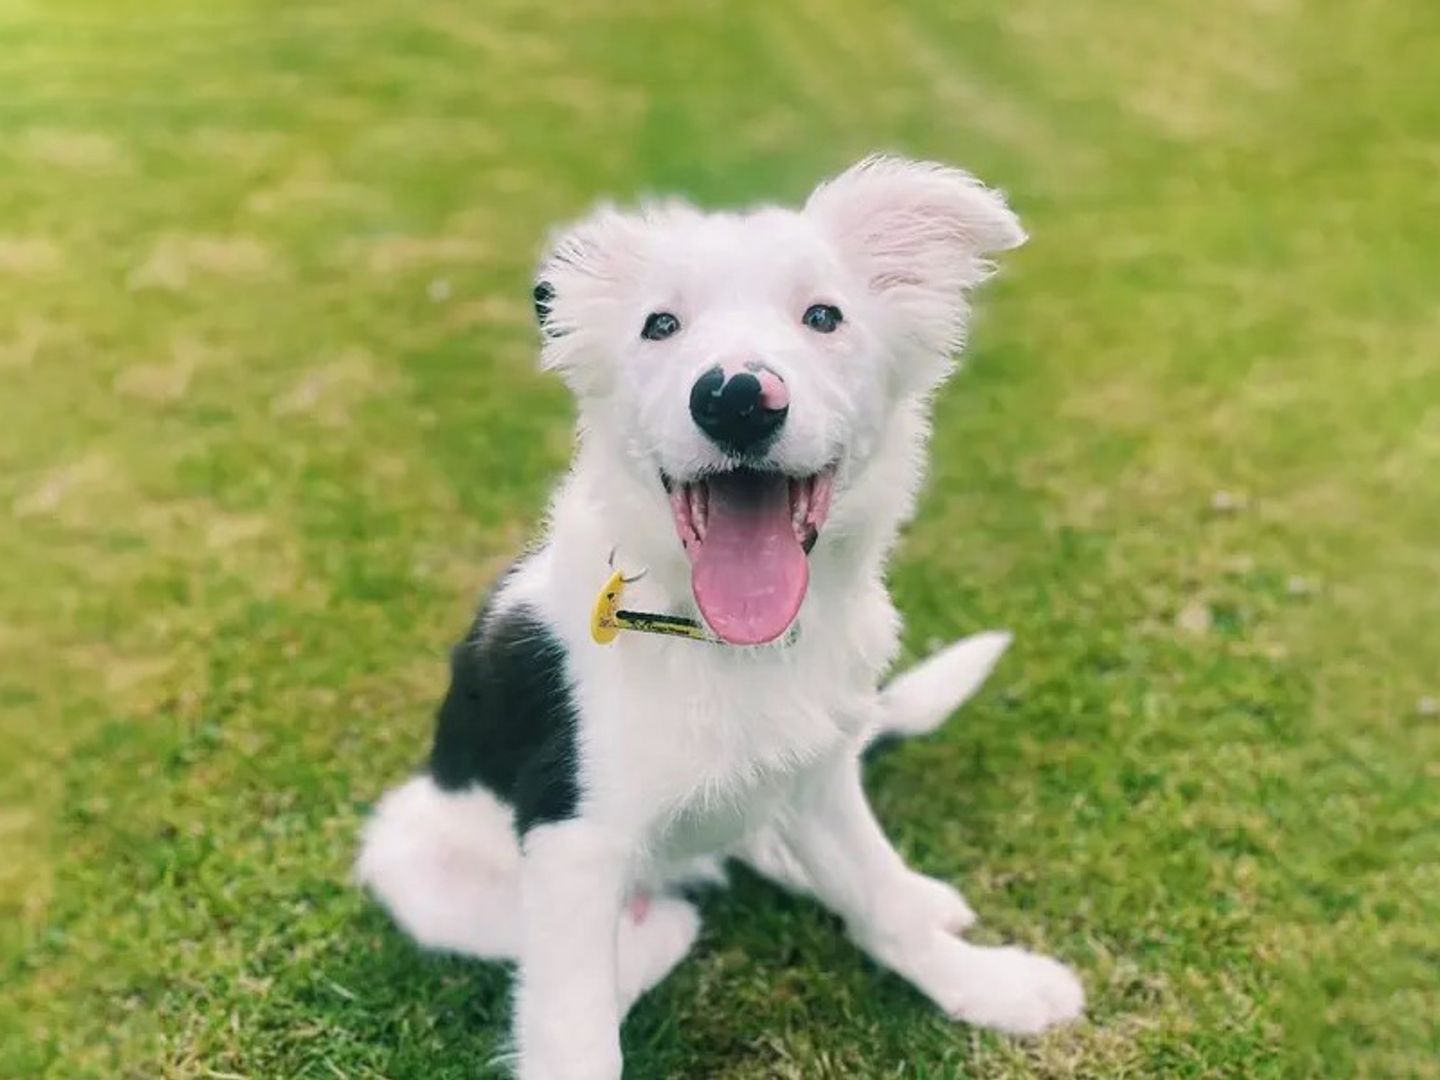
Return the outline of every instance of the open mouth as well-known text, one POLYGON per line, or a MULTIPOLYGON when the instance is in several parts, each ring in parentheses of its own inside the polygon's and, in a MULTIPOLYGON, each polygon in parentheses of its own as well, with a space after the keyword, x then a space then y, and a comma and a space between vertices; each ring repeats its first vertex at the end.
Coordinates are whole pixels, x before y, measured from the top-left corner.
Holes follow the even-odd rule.
POLYGON ((692 565, 692 590, 705 621, 717 635, 730 644, 751 645, 772 641, 784 633, 796 617, 808 586, 809 571, 807 557, 827 519, 833 490, 834 468, 804 477, 793 477, 782 473, 742 468, 680 484, 663 478, 670 499, 676 530, 692 565))

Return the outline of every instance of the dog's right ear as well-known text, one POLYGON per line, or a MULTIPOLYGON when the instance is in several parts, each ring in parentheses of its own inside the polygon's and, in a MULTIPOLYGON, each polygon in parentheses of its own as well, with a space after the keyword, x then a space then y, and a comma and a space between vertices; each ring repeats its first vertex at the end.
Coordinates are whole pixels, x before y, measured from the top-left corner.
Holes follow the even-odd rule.
POLYGON ((645 220, 605 204, 574 225, 556 232, 540 265, 531 299, 542 335, 541 368, 559 373, 576 392, 602 391, 610 374, 602 346, 624 311, 622 304, 627 286, 634 281, 644 263, 645 220))
POLYGON ((537 323, 542 333, 546 333, 554 292, 553 286, 547 281, 541 280, 535 286, 532 292, 532 301, 537 323))

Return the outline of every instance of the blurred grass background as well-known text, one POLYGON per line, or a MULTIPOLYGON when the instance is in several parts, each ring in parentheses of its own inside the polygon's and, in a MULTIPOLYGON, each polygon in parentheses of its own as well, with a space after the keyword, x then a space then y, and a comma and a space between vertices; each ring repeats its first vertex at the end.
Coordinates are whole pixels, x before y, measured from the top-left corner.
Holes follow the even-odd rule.
POLYGON ((1440 670, 1440 7, 1426 0, 1114 2, 569 3, 0 0, 0 1076, 27 1077, 471 1077, 493 1075, 507 984, 499 970, 417 954, 346 882, 357 826, 370 800, 420 760, 451 642, 487 581, 531 531, 568 452, 570 409, 559 385, 535 373, 528 276, 546 228, 600 196, 678 191, 710 204, 801 198, 816 179, 879 147, 961 164, 1008 191, 1034 238, 983 297, 970 364, 940 401, 931 484, 893 575, 911 651, 980 627, 1012 626, 1019 642, 984 696, 938 737, 888 754, 871 775, 878 810, 915 863, 961 882, 988 929, 1058 953, 1082 971, 1094 1004, 1087 1024, 1025 1045, 945 1024, 910 990, 861 961, 827 917, 749 880, 710 902, 702 947, 626 1026, 632 1077, 1439 1076, 1440 670))

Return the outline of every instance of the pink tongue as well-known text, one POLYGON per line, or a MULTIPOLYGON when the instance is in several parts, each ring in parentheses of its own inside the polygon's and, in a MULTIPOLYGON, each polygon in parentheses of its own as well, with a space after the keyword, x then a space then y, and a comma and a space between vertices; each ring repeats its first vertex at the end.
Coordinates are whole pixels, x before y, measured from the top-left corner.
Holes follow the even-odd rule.
POLYGON ((736 645, 760 644, 777 638, 788 628, 798 612, 808 584, 808 560, 792 528, 788 480, 783 477, 736 473, 710 479, 705 540, 690 545, 693 593, 707 623, 723 640, 736 645))

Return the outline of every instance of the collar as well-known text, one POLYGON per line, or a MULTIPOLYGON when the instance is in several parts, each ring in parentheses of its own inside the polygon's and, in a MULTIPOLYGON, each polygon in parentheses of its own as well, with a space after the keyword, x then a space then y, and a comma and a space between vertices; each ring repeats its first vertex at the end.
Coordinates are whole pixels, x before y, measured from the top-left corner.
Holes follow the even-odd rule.
POLYGON ((682 616, 626 610, 619 607, 625 586, 639 578, 626 578, 622 571, 615 570, 602 588, 592 609, 591 622, 591 637, 597 644, 607 645, 613 642, 621 630, 625 630, 679 637, 716 644, 727 644, 696 620, 682 616))
MULTIPOLYGON (((620 608, 621 599, 626 585, 638 580, 643 574, 628 578, 619 570, 614 570, 600 591, 592 609, 590 625, 592 640, 601 645, 610 645, 622 630, 683 638, 723 646, 730 645, 698 621, 684 616, 628 610, 620 608)), ((793 643, 798 636, 798 626, 792 626, 780 643, 787 646, 793 643)))

